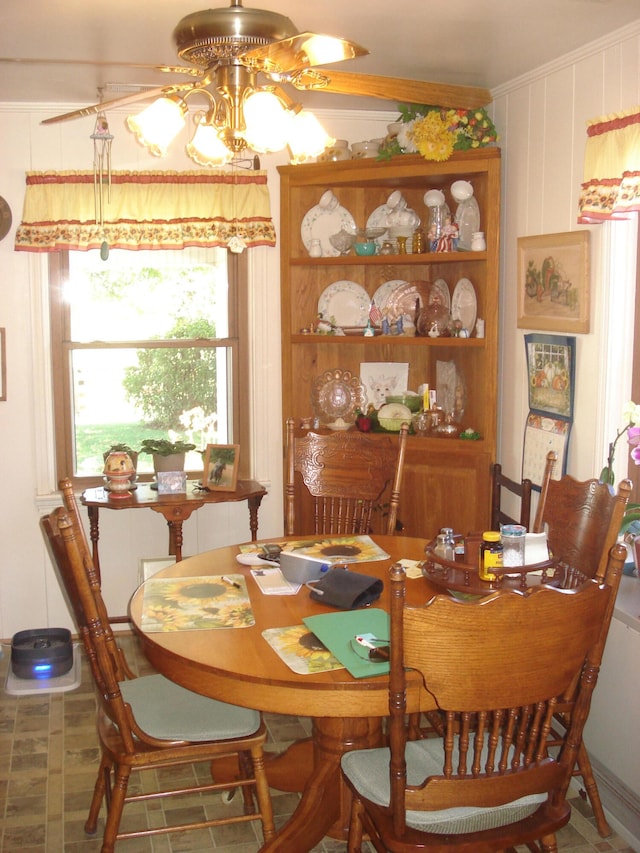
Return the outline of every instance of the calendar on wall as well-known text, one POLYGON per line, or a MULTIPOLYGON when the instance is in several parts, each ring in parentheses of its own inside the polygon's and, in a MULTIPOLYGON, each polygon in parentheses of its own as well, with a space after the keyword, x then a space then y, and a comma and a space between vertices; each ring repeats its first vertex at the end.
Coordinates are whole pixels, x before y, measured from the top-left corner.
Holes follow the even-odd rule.
POLYGON ((573 419, 575 376, 575 337, 552 335, 531 334, 525 336, 529 400, 529 412, 525 426, 523 449, 522 477, 530 479, 535 489, 540 489, 548 451, 555 451, 559 460, 554 473, 557 478, 566 473, 568 443, 573 419))

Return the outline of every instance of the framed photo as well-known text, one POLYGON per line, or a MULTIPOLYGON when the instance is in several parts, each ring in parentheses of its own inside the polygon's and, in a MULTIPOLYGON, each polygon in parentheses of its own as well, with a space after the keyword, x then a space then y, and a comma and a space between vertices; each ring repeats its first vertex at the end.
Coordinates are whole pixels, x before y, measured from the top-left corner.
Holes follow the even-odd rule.
POLYGON ((220 445, 208 444, 204 456, 204 467, 203 486, 209 491, 235 491, 237 482, 240 445, 220 445))
POLYGON ((187 475, 185 472, 175 471, 157 471, 157 478, 158 494, 161 495, 186 493, 187 475))
POLYGON ((139 583, 142 583, 159 571, 170 566, 175 564, 176 560, 175 557, 162 557, 158 558, 141 558, 139 561, 139 583))
POLYGON ((517 327, 561 332, 588 333, 590 324, 590 231, 577 231, 518 238, 518 310, 517 327))
POLYGON ((572 337, 553 335, 527 334, 525 338, 529 399, 529 409, 539 414, 559 417, 569 421, 573 420, 575 374, 575 355, 576 339, 572 337))
POLYGON ((6 384, 6 333, 5 328, 0 328, 0 401, 6 401, 7 397, 6 384))
POLYGON ((409 364, 393 362, 360 363, 360 379, 365 390, 366 406, 371 404, 377 410, 386 403, 386 396, 403 394, 408 389, 408 382, 409 364))

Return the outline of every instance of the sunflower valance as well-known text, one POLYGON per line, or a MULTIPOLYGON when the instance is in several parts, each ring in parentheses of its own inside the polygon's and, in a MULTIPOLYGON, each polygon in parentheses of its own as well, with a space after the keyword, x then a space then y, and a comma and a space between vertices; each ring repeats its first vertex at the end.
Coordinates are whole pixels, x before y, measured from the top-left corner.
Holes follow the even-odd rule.
POLYGON ((96 184, 93 171, 66 171, 62 172, 28 172, 22 223, 16 231, 15 249, 20 251, 45 252, 98 249, 105 243, 111 248, 134 250, 181 249, 188 247, 225 247, 233 237, 239 237, 247 247, 275 245, 275 230, 271 216, 266 171, 240 173, 223 171, 164 172, 160 171, 138 172, 113 171, 110 188, 96 184), (98 200, 100 189, 103 197, 102 211, 98 200))
POLYGON ((626 218, 631 212, 640 210, 640 106, 625 112, 601 117, 588 123, 585 153, 584 178, 579 201, 579 224, 597 223, 609 219, 626 218))

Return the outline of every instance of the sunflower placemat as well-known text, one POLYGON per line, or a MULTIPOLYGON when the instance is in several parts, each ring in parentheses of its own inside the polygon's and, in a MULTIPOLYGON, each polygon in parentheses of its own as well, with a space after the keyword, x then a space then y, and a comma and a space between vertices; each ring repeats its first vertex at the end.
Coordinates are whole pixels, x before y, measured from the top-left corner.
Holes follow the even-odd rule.
POLYGON ((284 662, 295 672, 303 675, 345 668, 315 635, 303 624, 289 627, 265 629, 261 634, 284 662))
MULTIPOLYGON (((314 539, 288 540, 278 543, 284 551, 297 553, 306 556, 322 558, 330 562, 345 562, 349 563, 374 561, 388 559, 390 555, 377 545, 369 535, 358 535, 356 536, 331 536, 314 539)), ((239 546, 242 553, 252 552, 261 553, 261 543, 251 543, 239 546)))
POLYGON ((143 603, 141 627, 145 632, 162 632, 205 629, 250 627, 255 624, 244 577, 238 573, 222 576, 204 576, 177 578, 151 578, 144 583, 143 603))

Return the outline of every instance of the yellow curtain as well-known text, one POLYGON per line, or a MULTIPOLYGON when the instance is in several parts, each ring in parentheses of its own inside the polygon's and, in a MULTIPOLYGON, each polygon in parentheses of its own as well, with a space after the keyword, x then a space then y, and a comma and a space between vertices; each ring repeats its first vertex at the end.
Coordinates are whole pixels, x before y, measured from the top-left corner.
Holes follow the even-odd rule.
POLYGON ((243 173, 210 170, 187 172, 112 172, 110 189, 95 183, 93 171, 28 172, 22 222, 17 231, 15 247, 18 251, 45 252, 98 249, 105 243, 111 248, 134 250, 181 249, 188 247, 226 247, 232 237, 242 238, 247 247, 275 245, 275 230, 271 216, 266 171, 255 171, 243 173), (100 208, 100 190, 103 195, 102 212, 100 208))
POLYGON ((627 218, 629 213, 640 210, 640 106, 625 112, 601 117, 588 123, 585 153, 584 178, 579 201, 579 223, 597 223, 607 219, 627 218))

